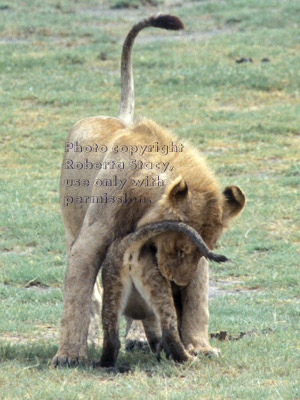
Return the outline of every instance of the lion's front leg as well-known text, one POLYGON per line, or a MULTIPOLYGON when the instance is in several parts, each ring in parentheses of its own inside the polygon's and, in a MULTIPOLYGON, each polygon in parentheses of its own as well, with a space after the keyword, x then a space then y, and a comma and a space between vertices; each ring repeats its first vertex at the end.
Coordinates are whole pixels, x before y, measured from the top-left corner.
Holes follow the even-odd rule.
POLYGON ((191 353, 196 353, 201 352, 208 355, 219 355, 219 350, 210 346, 209 341, 208 327, 209 317, 208 303, 209 289, 209 278, 208 261, 202 256, 192 280, 188 286, 180 289, 181 293, 182 308, 181 325, 181 339, 186 349, 191 353))
POLYGON ((87 340, 90 316, 91 301, 93 290, 97 275, 100 263, 104 255, 105 246, 104 242, 92 240, 96 235, 99 236, 99 230, 97 226, 91 226, 82 231, 73 245, 68 258, 68 265, 65 278, 64 293, 64 304, 61 322, 60 340, 58 352, 51 362, 56 366, 83 364, 87 362, 88 356, 87 340))

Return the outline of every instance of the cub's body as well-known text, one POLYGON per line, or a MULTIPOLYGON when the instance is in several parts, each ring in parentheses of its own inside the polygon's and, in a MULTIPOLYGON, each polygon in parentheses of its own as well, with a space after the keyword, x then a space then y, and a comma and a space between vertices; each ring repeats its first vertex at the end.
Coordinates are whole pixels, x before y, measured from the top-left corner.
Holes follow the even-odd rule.
POLYGON ((154 223, 147 224, 121 239, 116 239, 110 246, 102 266, 103 299, 102 314, 102 319, 104 334, 103 349, 100 366, 105 367, 115 367, 120 346, 118 329, 120 316, 124 314, 127 318, 142 321, 151 351, 159 353, 162 347, 173 356, 174 361, 183 362, 192 358, 185 348, 181 340, 182 332, 182 312, 185 302, 186 286, 194 279, 197 268, 202 272, 201 267, 206 264, 203 256, 199 264, 190 265, 188 269, 184 269, 184 263, 180 266, 171 263, 165 264, 163 269, 159 263, 156 254, 156 243, 160 241, 160 236, 166 232, 169 234, 178 233, 184 241, 189 237, 191 242, 196 246, 196 251, 214 261, 223 262, 227 260, 226 256, 216 254, 210 251, 199 234, 190 226, 178 221, 162 221, 154 223))
POLYGON ((176 310, 172 293, 171 282, 162 276, 157 265, 155 255, 151 249, 145 247, 139 252, 130 254, 117 251, 119 242, 117 239, 110 249, 102 269, 103 297, 102 319, 104 335, 103 348, 100 364, 103 368, 115 366, 120 345, 118 334, 119 319, 121 314, 131 319, 142 321, 149 346, 153 352, 159 353, 163 346, 173 357, 174 361, 183 362, 192 358, 184 348, 179 336, 180 328, 177 322, 176 310))

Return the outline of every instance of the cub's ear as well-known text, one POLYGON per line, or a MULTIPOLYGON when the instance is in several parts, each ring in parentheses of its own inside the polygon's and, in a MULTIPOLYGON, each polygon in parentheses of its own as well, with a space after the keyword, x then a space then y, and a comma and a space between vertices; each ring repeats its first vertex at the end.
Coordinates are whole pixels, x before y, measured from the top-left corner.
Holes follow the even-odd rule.
POLYGON ((189 194, 188 186, 187 184, 181 176, 179 176, 176 178, 166 187, 165 194, 164 198, 172 205, 174 205, 179 202, 186 200, 189 194))
POLYGON ((246 202, 246 198, 241 188, 233 185, 234 186, 228 186, 224 189, 223 194, 224 198, 223 213, 223 218, 231 218, 235 216, 239 213, 240 213, 244 206, 246 202))

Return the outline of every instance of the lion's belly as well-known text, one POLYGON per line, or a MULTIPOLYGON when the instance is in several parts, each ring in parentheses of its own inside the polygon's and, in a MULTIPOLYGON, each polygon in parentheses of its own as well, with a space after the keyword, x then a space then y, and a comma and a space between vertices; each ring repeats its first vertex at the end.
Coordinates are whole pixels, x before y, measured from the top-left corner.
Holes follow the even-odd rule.
POLYGON ((60 201, 63 219, 67 233, 73 238, 77 236, 82 225, 87 211, 91 205, 96 208, 97 220, 101 220, 107 229, 114 229, 117 221, 116 236, 128 233, 142 217, 148 209, 160 199, 164 191, 164 185, 169 181, 169 173, 154 169, 161 161, 166 161, 166 157, 155 153, 149 153, 141 155, 131 154, 122 150, 122 146, 128 147, 132 144, 150 144, 154 139, 145 134, 133 140, 132 134, 126 128, 122 122, 115 118, 95 117, 84 119, 76 124, 67 138, 63 163, 61 171, 60 190, 60 201), (144 168, 131 168, 132 161, 134 166, 138 165, 144 168), (115 145, 119 147, 119 151, 114 150, 115 145))
POLYGON ((104 117, 93 117, 86 118, 76 123, 67 138, 65 144, 65 150, 60 179, 60 201, 63 219, 66 229, 71 236, 76 237, 82 225, 87 210, 89 205, 87 198, 91 196, 95 179, 100 170, 95 167, 95 163, 101 163, 106 155, 110 144, 117 135, 118 130, 126 128, 124 124, 116 118, 104 117))

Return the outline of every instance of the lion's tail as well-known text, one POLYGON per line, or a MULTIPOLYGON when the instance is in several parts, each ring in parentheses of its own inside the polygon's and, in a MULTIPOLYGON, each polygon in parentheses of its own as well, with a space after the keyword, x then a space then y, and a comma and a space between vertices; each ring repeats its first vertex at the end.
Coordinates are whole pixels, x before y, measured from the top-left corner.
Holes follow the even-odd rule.
POLYGON ((121 66, 121 98, 119 116, 120 119, 127 124, 132 123, 134 111, 134 89, 131 54, 134 41, 138 33, 143 29, 147 27, 151 27, 161 28, 169 30, 177 30, 184 29, 184 26, 182 22, 178 17, 166 14, 167 15, 160 15, 152 16, 141 21, 133 26, 129 32, 123 44, 121 66))

